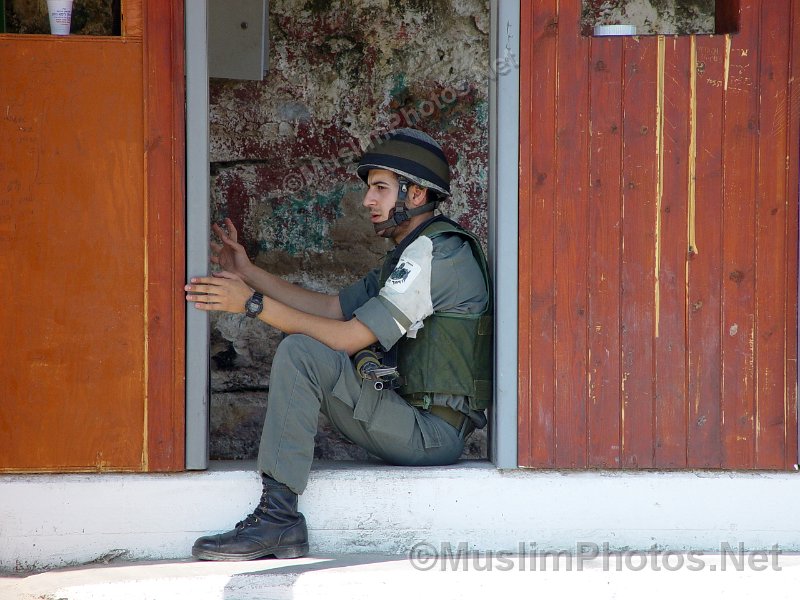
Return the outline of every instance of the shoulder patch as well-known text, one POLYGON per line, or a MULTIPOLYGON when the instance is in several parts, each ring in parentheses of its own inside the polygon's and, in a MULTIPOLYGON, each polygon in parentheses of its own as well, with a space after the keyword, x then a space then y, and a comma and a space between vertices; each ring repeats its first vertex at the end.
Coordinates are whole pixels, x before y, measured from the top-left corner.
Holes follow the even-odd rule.
POLYGON ((402 257, 388 279, 386 284, 401 293, 407 290, 411 284, 421 272, 422 268, 418 263, 407 257, 402 257))

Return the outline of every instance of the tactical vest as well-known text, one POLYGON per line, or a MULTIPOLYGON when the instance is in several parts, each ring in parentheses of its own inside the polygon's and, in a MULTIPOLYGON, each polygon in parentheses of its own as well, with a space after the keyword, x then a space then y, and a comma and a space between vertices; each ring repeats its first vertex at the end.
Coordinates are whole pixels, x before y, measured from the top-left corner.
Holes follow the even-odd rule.
POLYGON ((394 269, 403 251, 421 234, 433 239, 447 233, 457 234, 468 241, 483 276, 488 291, 488 301, 485 310, 479 314, 437 312, 425 319, 415 338, 402 337, 392 349, 391 354, 396 352, 398 369, 405 382, 397 392, 408 399, 427 394, 438 393, 467 396, 470 408, 477 411, 487 408, 492 401, 493 316, 492 287, 485 257, 478 239, 449 219, 439 216, 423 224, 405 238, 383 264, 380 277, 380 287, 384 285, 394 269))

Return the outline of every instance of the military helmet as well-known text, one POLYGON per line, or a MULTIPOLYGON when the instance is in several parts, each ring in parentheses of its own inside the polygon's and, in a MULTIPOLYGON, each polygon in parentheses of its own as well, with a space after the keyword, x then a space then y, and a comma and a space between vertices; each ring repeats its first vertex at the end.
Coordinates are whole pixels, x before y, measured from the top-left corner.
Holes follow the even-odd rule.
POLYGON ((368 174, 371 169, 383 169, 391 171, 417 185, 433 191, 435 197, 450 196, 450 176, 448 162, 440 145, 428 135, 418 130, 407 128, 403 128, 388 132, 372 142, 359 162, 357 173, 364 182, 368 182, 368 174))

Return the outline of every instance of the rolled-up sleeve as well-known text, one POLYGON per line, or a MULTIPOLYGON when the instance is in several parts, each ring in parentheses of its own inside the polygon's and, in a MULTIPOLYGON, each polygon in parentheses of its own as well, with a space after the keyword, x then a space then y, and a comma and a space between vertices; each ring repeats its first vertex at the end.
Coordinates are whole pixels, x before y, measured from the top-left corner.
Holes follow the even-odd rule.
POLYGON ((357 319, 371 330, 380 343, 383 348, 387 351, 401 338, 404 333, 397 324, 389 307, 384 299, 379 297, 375 297, 370 299, 364 304, 355 310, 354 315, 357 319))

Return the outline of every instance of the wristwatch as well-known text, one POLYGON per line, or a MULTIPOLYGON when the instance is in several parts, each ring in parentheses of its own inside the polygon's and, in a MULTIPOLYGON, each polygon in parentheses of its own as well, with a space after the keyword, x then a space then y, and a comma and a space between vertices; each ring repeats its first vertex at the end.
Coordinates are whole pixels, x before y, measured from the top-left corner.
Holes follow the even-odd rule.
POLYGON ((249 298, 245 304, 246 316, 251 318, 255 318, 262 312, 263 308, 263 295, 259 292, 254 292, 254 294, 249 298))

